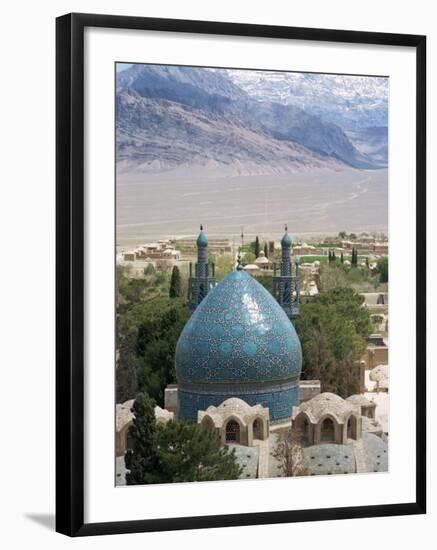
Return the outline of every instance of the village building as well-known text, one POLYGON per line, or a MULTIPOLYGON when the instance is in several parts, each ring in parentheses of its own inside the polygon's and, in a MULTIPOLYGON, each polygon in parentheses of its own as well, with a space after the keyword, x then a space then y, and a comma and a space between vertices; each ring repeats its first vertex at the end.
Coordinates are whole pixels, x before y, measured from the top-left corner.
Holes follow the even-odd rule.
POLYGON ((293 416, 292 421, 294 430, 301 436, 301 442, 304 447, 304 453, 305 465, 310 475, 325 475, 388 471, 388 447, 386 442, 383 438, 383 427, 373 418, 362 415, 363 409, 368 415, 372 408, 371 403, 360 398, 363 396, 353 396, 345 400, 332 393, 323 393, 293 409, 293 416))
POLYGON ((382 364, 388 364, 389 349, 382 335, 378 334, 374 334, 369 336, 368 340, 368 344, 365 351, 364 355, 362 359, 365 363, 366 370, 372 370, 376 366, 382 364))
POLYGON ((198 411, 198 416, 197 421, 200 426, 205 427, 217 432, 223 444, 239 444, 249 446, 253 446, 255 440, 266 440, 269 436, 269 413, 268 409, 259 404, 251 406, 244 401, 238 398, 230 398, 221 403, 218 407, 212 406, 208 407, 205 411, 198 411))
POLYGON ((305 243, 300 244, 302 245, 295 245, 293 248, 293 254, 296 256, 319 256, 328 255, 328 247, 316 247, 312 245, 305 243))
POLYGON ((344 400, 340 397, 332 393, 325 392, 301 404, 293 409, 293 427, 298 431, 302 433, 303 440, 306 445, 316 445, 322 442, 342 444, 346 444, 348 439, 359 439, 361 436, 362 425, 361 418, 361 409, 358 405, 344 400))
POLYGON ((245 271, 250 274, 253 275, 257 274, 260 270, 259 266, 255 264, 248 264, 243 267, 244 271, 245 271))
POLYGON ((267 270, 271 270, 273 265, 265 255, 264 251, 262 250, 261 250, 258 257, 255 261, 256 266, 261 270, 265 271, 267 270))

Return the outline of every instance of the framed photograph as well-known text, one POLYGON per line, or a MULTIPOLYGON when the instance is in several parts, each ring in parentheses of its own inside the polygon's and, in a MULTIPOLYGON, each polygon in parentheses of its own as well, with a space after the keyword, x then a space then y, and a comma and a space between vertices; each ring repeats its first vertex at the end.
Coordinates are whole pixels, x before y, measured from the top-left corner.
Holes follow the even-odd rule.
POLYGON ((426 42, 424 36, 70 13, 57 19, 57 408, 57 531, 72 536, 201 528, 425 513, 425 312, 426 42))

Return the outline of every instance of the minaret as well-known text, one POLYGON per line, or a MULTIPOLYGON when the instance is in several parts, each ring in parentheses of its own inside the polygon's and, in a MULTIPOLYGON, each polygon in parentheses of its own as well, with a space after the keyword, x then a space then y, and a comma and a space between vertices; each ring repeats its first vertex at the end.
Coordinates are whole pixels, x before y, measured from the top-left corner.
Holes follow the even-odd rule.
POLYGON ((273 288, 275 297, 291 321, 292 321, 299 315, 299 278, 297 272, 297 263, 295 267, 295 276, 293 276, 293 270, 291 256, 292 241, 287 231, 287 226, 285 226, 285 233, 282 238, 281 243, 281 258, 279 274, 277 276, 277 267, 275 262, 274 267, 273 288))
POLYGON ((196 242, 197 248, 197 261, 194 267, 194 277, 193 274, 193 265, 190 261, 189 268, 189 277, 188 300, 191 314, 205 297, 208 293, 215 285, 215 263, 208 264, 208 241, 203 231, 203 225, 200 226, 200 232, 196 242), (210 274, 210 266, 211 268, 211 277, 210 274))

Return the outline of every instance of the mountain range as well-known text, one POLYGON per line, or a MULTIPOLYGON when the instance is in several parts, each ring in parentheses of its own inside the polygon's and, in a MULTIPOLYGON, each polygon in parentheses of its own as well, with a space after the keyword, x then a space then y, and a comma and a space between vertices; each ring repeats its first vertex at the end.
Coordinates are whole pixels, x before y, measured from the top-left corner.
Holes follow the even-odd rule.
POLYGON ((265 174, 326 168, 337 170, 347 167, 370 169, 385 167, 387 163, 387 98, 383 82, 378 79, 363 77, 353 85, 348 81, 322 78, 317 75, 255 71, 135 64, 127 69, 117 73, 116 92, 117 167, 122 171, 130 170, 160 172, 185 167, 198 167, 233 174, 265 174), (297 80, 294 75, 303 76, 297 80))

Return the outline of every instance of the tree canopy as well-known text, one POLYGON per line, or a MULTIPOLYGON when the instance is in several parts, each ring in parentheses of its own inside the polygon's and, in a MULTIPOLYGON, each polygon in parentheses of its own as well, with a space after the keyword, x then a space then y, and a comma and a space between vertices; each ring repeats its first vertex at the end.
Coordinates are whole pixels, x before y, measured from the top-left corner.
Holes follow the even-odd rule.
POLYGON ((188 306, 183 298, 171 298, 164 296, 156 296, 146 301, 141 301, 121 310, 117 316, 117 347, 119 351, 119 364, 116 371, 117 381, 117 401, 121 402, 134 397, 137 391, 146 392, 157 401, 159 405, 163 406, 165 385, 176 382, 174 363, 175 348, 180 334, 189 316, 188 306))
POLYGON ((173 268, 171 276, 169 293, 169 297, 172 298, 182 297, 181 280, 181 276, 179 268, 175 265, 173 268))
POLYGON ((321 381, 322 391, 329 391, 345 397, 358 391, 357 382, 352 372, 352 368, 355 361, 360 359, 366 347, 366 339, 372 330, 369 312, 361 306, 363 298, 351 289, 345 288, 338 288, 318 295, 313 301, 301 305, 300 317, 296 321, 296 329, 300 338, 303 350, 303 366, 302 379, 317 379, 321 381))
POLYGON ((136 398, 133 407, 135 417, 129 431, 132 448, 128 450, 125 459, 127 470, 126 481, 128 485, 141 484, 237 479, 241 474, 242 468, 236 461, 235 451, 222 444, 218 435, 207 428, 190 423, 170 421, 163 427, 157 428, 154 412, 155 403, 147 394, 139 393, 136 398))
POLYGON ((383 283, 387 283, 388 281, 388 257, 382 257, 378 259, 377 263, 377 267, 379 274, 380 282, 383 283))

